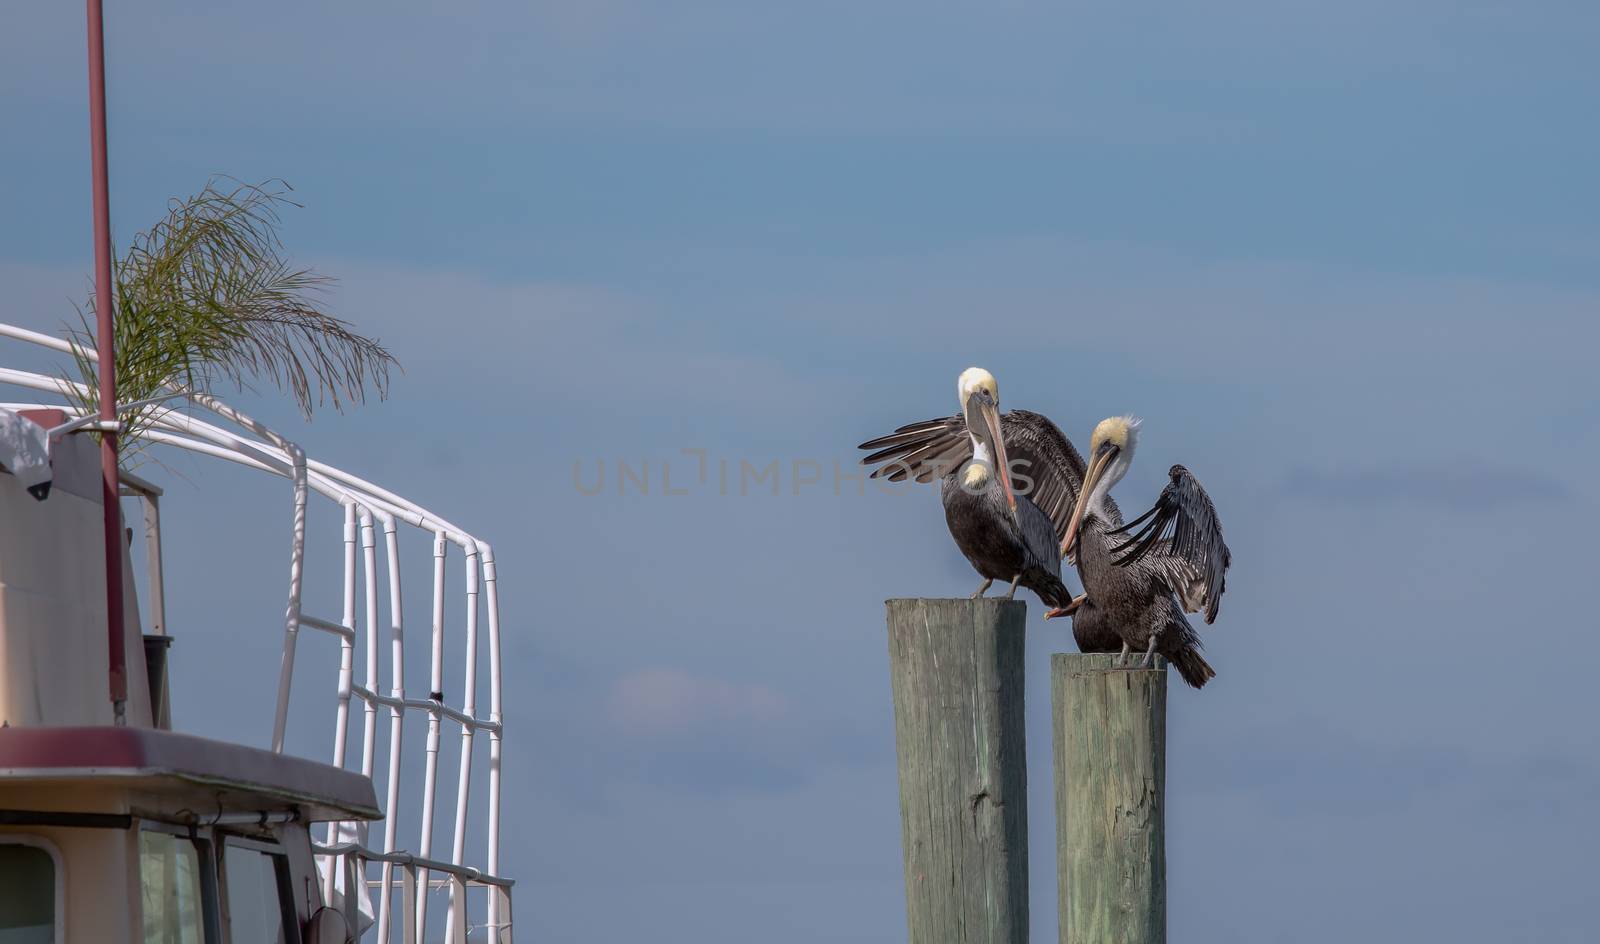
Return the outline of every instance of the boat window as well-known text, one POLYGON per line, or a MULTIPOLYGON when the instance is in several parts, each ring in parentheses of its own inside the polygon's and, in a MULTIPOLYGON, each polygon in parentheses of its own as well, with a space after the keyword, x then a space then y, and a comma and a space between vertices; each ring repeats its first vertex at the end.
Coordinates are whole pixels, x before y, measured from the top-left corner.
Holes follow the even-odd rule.
POLYGON ((201 860, 194 843, 186 837, 164 832, 146 830, 140 833, 140 859, 143 914, 143 944, 203 944, 204 910, 202 895, 201 860))
POLYGON ((295 912, 289 892, 287 861, 281 853, 270 852, 254 843, 247 844, 231 840, 226 845, 224 862, 229 938, 232 944, 294 944, 299 935, 290 936, 285 929, 294 927, 293 918, 295 912))
POLYGON ((53 944, 57 939, 56 863, 48 850, 34 845, 0 841, 0 942, 7 944, 53 944))

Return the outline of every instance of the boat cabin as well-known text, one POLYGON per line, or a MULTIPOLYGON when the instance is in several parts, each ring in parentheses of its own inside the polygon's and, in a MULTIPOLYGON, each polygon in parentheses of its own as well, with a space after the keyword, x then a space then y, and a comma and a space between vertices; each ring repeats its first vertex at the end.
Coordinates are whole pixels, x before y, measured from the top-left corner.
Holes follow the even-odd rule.
MULTIPOLYGON (((4 944, 66 944, 70 942, 178 944, 326 944, 353 938, 343 914, 329 909, 312 851, 310 825, 320 822, 370 820, 382 817, 371 779, 356 772, 267 750, 173 732, 165 673, 167 638, 142 634, 131 569, 126 571, 125 644, 129 678, 125 723, 116 726, 105 682, 108 669, 98 454, 88 436, 67 436, 54 445, 52 486, 47 500, 36 500, 8 474, 0 474, 0 846, 0 941, 4 944)), ((42 425, 58 422, 60 415, 33 414, 42 425)))

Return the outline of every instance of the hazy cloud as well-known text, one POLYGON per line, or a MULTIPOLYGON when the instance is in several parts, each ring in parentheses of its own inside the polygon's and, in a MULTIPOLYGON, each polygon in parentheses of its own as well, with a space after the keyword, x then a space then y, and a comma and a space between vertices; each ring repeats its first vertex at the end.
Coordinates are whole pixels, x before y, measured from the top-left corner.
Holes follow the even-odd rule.
POLYGON ((624 732, 633 735, 655 736, 683 734, 703 727, 722 728, 772 725, 783 721, 791 710, 787 699, 769 687, 700 677, 675 668, 659 667, 640 670, 624 676, 613 684, 608 702, 611 720, 624 732))
POLYGON ((1570 489, 1559 480, 1528 470, 1494 466, 1465 460, 1453 462, 1437 462, 1325 470, 1301 467, 1290 472, 1283 481, 1283 492, 1290 497, 1309 498, 1332 504, 1373 504, 1390 503, 1464 511, 1483 511, 1514 505, 1554 503, 1574 497, 1570 489))

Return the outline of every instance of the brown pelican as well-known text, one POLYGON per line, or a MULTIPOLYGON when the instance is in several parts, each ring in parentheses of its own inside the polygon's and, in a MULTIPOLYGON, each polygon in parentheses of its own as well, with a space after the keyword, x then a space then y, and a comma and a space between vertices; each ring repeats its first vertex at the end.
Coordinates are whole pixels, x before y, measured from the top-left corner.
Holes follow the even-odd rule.
MULTIPOLYGON (((948 527, 961 551, 984 579, 973 597, 981 596, 996 579, 1010 581, 1012 595, 1018 585, 1028 587, 1059 612, 1072 605, 1072 596, 1060 580, 1060 548, 1086 467, 1078 452, 1049 418, 1021 409, 999 415, 997 385, 991 373, 971 367, 957 379, 961 414, 900 427, 894 433, 862 444, 859 448, 877 451, 861 460, 867 466, 882 464, 871 476, 898 482, 908 478, 925 483, 940 477, 948 527)), ((1074 636, 1082 652, 1114 652, 1121 646, 1121 637, 1099 618, 1074 619, 1074 636)))
POLYGON ((1150 510, 1124 526, 1108 493, 1130 467, 1138 437, 1139 421, 1129 416, 1104 419, 1093 432, 1085 486, 1068 523, 1061 547, 1063 555, 1075 558, 1087 597, 1045 615, 1051 617, 1071 612, 1075 622, 1086 617, 1111 627, 1122 639, 1121 662, 1135 646, 1145 649, 1141 667, 1148 666, 1157 650, 1173 663, 1188 683, 1198 689, 1216 674, 1199 653, 1201 643, 1183 613, 1204 611, 1206 623, 1214 622, 1225 585, 1225 573, 1231 560, 1213 504, 1194 476, 1182 465, 1171 466, 1169 483, 1150 510))

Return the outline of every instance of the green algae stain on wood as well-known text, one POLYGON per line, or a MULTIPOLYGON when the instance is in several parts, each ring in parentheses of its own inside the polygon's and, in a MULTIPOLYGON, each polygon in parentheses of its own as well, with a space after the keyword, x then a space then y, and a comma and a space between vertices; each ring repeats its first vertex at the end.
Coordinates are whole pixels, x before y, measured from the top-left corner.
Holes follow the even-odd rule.
POLYGON ((1164 659, 1145 670, 1117 669, 1112 654, 1055 654, 1051 665, 1060 935, 1061 944, 1166 944, 1166 901, 1164 841, 1166 670, 1164 659))
POLYGON ((1028 937, 1027 807, 1024 720, 1024 636, 1026 608, 1022 602, 993 599, 894 599, 886 602, 899 779, 909 938, 914 944, 1026 944, 1028 937))

